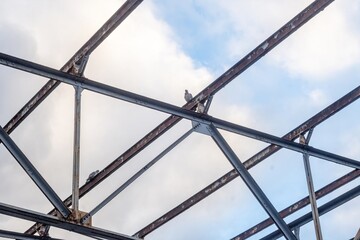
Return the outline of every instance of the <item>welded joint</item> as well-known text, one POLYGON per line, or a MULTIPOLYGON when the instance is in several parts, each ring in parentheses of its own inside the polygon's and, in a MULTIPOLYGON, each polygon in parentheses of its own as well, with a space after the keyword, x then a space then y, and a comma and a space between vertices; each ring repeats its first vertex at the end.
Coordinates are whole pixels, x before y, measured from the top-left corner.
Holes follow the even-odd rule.
POLYGON ((309 143, 314 130, 314 128, 311 128, 308 132, 307 136, 305 138, 305 134, 303 133, 299 135, 299 143, 304 145, 308 145, 309 143))
POLYGON ((41 224, 38 229, 37 231, 39 235, 39 236, 44 237, 49 237, 49 235, 50 225, 45 225, 41 224))
POLYGON ((81 76, 82 77, 84 76, 84 72, 89 58, 89 55, 84 55, 83 57, 76 61, 74 61, 70 71, 73 75, 81 76))
MULTIPOLYGON (((213 99, 213 95, 211 95, 206 99, 205 99, 201 102, 199 102, 197 108, 197 112, 204 114, 207 114, 213 99), (206 103, 201 103, 204 102, 206 103)), ((206 135, 211 136, 211 135, 208 128, 210 126, 196 121, 192 121, 192 126, 195 132, 201 133, 206 135)))

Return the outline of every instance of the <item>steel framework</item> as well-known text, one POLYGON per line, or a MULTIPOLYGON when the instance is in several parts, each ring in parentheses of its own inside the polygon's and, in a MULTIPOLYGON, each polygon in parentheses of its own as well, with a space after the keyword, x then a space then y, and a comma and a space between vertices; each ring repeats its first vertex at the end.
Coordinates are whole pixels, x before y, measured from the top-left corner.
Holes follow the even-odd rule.
POLYGON ((55 239, 48 236, 37 236, 33 235, 43 226, 50 226, 67 230, 95 238, 106 239, 141 239, 161 226, 207 197, 237 177, 240 176, 270 218, 232 238, 238 240, 248 238, 275 223, 278 229, 262 239, 275 239, 283 236, 287 239, 299 239, 295 230, 308 222, 313 220, 317 239, 322 239, 319 216, 358 196, 360 192, 359 186, 317 208, 316 200, 326 195, 359 177, 360 171, 360 161, 309 146, 310 137, 314 128, 356 100, 360 97, 360 86, 333 103, 282 137, 276 136, 213 117, 207 114, 214 95, 248 68, 334 1, 328 0, 316 0, 258 46, 184 105, 180 107, 85 78, 83 75, 89 56, 142 2, 138 0, 127 0, 119 9, 75 54, 59 71, 55 69, 8 55, 0 52, 0 64, 51 79, 36 94, 4 127, 0 127, 0 140, 55 208, 47 214, 40 213, 21 208, 0 203, 0 213, 9 216, 31 221, 36 223, 24 233, 0 230, 0 236, 17 239, 55 239), (201 132, 211 137, 232 165, 234 169, 221 177, 171 210, 130 236, 101 229, 91 226, 90 219, 104 206, 193 132, 201 132), (84 90, 90 91, 134 104, 166 113, 171 115, 97 174, 88 182, 79 188, 79 172, 81 93, 84 90), (72 195, 62 201, 21 150, 9 136, 60 83, 72 85, 75 89, 73 179, 72 195), (248 170, 283 148, 300 153, 303 157, 309 194, 280 212, 273 205, 251 175, 248 170), (193 127, 163 151, 91 211, 84 214, 79 211, 79 199, 85 195, 180 121, 186 119, 193 121, 193 127), (350 167, 354 170, 316 191, 313 184, 309 159, 310 156, 350 167), (219 129, 227 131, 271 144, 242 163, 218 130, 219 129), (313 211, 289 223, 284 222, 284 218, 310 204, 313 211), (200 103, 205 105, 205 112, 195 112, 200 103), (295 142, 298 138, 300 143, 295 142))

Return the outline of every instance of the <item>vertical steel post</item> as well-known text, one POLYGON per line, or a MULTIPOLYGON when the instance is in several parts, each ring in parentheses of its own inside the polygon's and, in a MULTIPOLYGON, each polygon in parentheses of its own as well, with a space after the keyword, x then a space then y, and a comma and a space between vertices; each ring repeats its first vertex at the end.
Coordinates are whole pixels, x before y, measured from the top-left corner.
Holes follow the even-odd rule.
MULTIPOLYGON (((309 155, 306 153, 303 154, 303 159, 306 178, 308 189, 310 201, 312 212, 314 225, 315 229, 316 237, 317 240, 321 240, 323 239, 322 235, 320 222, 315 193, 312 176, 310 163, 309 160, 309 155)), ((310 129, 306 139, 305 139, 304 135, 300 135, 300 143, 306 145, 308 145, 309 142, 313 131, 313 127, 312 129, 310 129)))
POLYGON ((280 215, 261 189, 244 166, 228 144, 217 129, 213 125, 209 125, 208 128, 214 140, 219 147, 239 174, 251 191, 265 210, 273 220, 279 229, 288 240, 296 240, 296 238, 280 215))
POLYGON ((82 88, 78 86, 75 86, 75 97, 74 118, 74 139, 73 160, 73 171, 72 192, 72 205, 74 212, 76 220, 77 218, 77 213, 79 209, 79 184, 80 162, 80 131, 81 109, 81 96, 82 88))

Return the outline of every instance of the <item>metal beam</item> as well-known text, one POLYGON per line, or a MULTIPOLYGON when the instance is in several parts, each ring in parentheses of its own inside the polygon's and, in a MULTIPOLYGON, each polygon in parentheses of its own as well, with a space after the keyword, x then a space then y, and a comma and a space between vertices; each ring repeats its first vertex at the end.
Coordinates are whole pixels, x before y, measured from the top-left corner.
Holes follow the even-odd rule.
MULTIPOLYGON (((126 19, 126 17, 144 0, 127 0, 103 25, 69 60, 60 70, 64 72, 70 72, 74 64, 81 60, 85 56, 89 56, 108 36, 120 23, 126 19)), ((4 129, 9 135, 40 103, 61 83, 53 79, 50 79, 25 105, 4 127, 4 129)))
MULTIPOLYGON (((303 159, 305 172, 309 195, 310 201, 314 222, 314 226, 317 240, 321 240, 323 239, 321 230, 321 226, 320 221, 317 205, 314 187, 312 176, 310 163, 309 159, 309 155, 305 153, 304 155, 303 153, 303 159)), ((300 135, 300 143, 303 144, 308 144, 310 140, 313 130, 312 128, 308 133, 307 137, 306 138, 302 135, 300 135)))
POLYGON ((28 234, 21 233, 10 231, 4 230, 0 230, 0 237, 5 238, 21 240, 61 240, 63 239, 54 238, 46 236, 36 236, 28 234))
MULTIPOLYGON (((360 195, 360 186, 358 186, 354 188, 339 196, 325 204, 319 207, 319 214, 320 216, 332 210, 353 199, 360 195)), ((288 226, 292 229, 302 226, 312 221, 312 213, 310 212, 288 224, 288 226)), ((281 232, 277 230, 262 238, 260 239, 263 240, 273 240, 278 238, 282 236, 281 232)))
POLYGON ((213 139, 219 147, 229 161, 248 187, 260 204, 272 219, 283 234, 288 240, 296 240, 296 238, 286 224, 270 201, 250 174, 246 169, 240 160, 217 129, 213 125, 209 125, 208 129, 213 139))
MULTIPOLYGON (((320 199, 330 193, 342 186, 356 179, 360 176, 360 170, 354 170, 332 182, 315 192, 316 199, 320 199)), ((248 238, 252 236, 273 224, 273 221, 269 218, 265 220, 250 228, 238 235, 232 238, 231 240, 243 240, 248 238)), ((288 207, 279 212, 280 216, 284 218, 298 211, 306 206, 310 204, 310 200, 308 196, 306 196, 288 207)))
MULTIPOLYGON (((238 177, 238 173, 233 169, 224 175, 177 206, 155 220, 134 234, 135 236, 143 237, 162 225, 169 221, 176 216, 180 214, 227 184, 238 177)), ((300 125, 283 136, 283 139, 294 140, 301 134, 305 133, 329 118, 333 115, 360 98, 360 86, 359 86, 342 97, 300 125)), ((244 162, 244 166, 249 169, 257 165, 265 159, 278 151, 281 147, 274 145, 270 145, 259 152, 244 162)), ((358 170, 356 177, 360 175, 358 170)))
POLYGON ((73 161, 73 165, 72 188, 72 207, 74 211, 75 217, 76 220, 78 218, 79 202, 79 192, 80 158, 80 133, 81 111, 81 96, 82 88, 78 86, 75 89, 74 113, 74 132, 73 161))
POLYGON ((8 55, 0 53, 0 64, 44 77, 49 77, 71 85, 80 87, 84 89, 131 103, 174 115, 207 125, 212 125, 215 127, 244 136, 283 147, 295 151, 350 167, 360 169, 360 162, 358 161, 341 156, 308 146, 297 143, 259 131, 229 122, 203 114, 202 114, 167 103, 163 102, 117 88, 98 82, 85 78, 76 76, 66 73, 38 64, 8 55))
POLYGON ((55 227, 66 230, 75 232, 86 236, 93 237, 98 237, 102 239, 117 240, 140 240, 137 238, 109 231, 94 227, 88 227, 59 219, 53 216, 48 215, 29 210, 17 207, 2 203, 0 203, 0 214, 2 214, 22 219, 37 222, 55 227))
POLYGON ((67 208, 59 197, 46 181, 32 164, 11 138, 7 134, 0 125, 0 139, 11 154, 17 161, 20 165, 41 191, 56 209, 60 212, 62 216, 66 218, 70 215, 70 210, 67 208))

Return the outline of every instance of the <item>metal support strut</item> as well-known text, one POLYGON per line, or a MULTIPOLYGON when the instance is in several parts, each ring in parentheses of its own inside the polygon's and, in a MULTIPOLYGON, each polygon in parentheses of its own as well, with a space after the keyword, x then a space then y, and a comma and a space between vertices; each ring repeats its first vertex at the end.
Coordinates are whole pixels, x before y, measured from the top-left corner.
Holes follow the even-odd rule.
MULTIPOLYGON (((83 89, 79 86, 74 86, 75 92, 74 115, 74 135, 73 158, 73 171, 72 194, 72 198, 73 216, 77 219, 79 218, 78 214, 79 208, 79 189, 80 167, 80 134, 81 112, 81 93, 83 89)), ((88 61, 89 55, 85 55, 84 57, 80 59, 77 63, 74 63, 73 67, 73 71, 74 75, 83 76, 84 74, 85 68, 88 61)))
MULTIPOLYGON (((321 227, 320 222, 315 193, 310 164, 309 159, 309 155, 306 153, 303 154, 303 159, 308 189, 311 206, 314 223, 315 231, 317 240, 321 240, 323 239, 321 231, 321 227)), ((310 139, 313 132, 313 128, 311 128, 308 133, 307 137, 306 138, 301 134, 299 139, 301 144, 308 145, 310 139)))
POLYGON ((264 209, 273 220, 277 226, 283 234, 288 240, 296 240, 296 238, 279 214, 275 208, 255 181, 236 155, 217 129, 213 125, 209 125, 208 129, 211 134, 213 139, 222 151, 239 174, 240 176, 262 206, 264 209))

